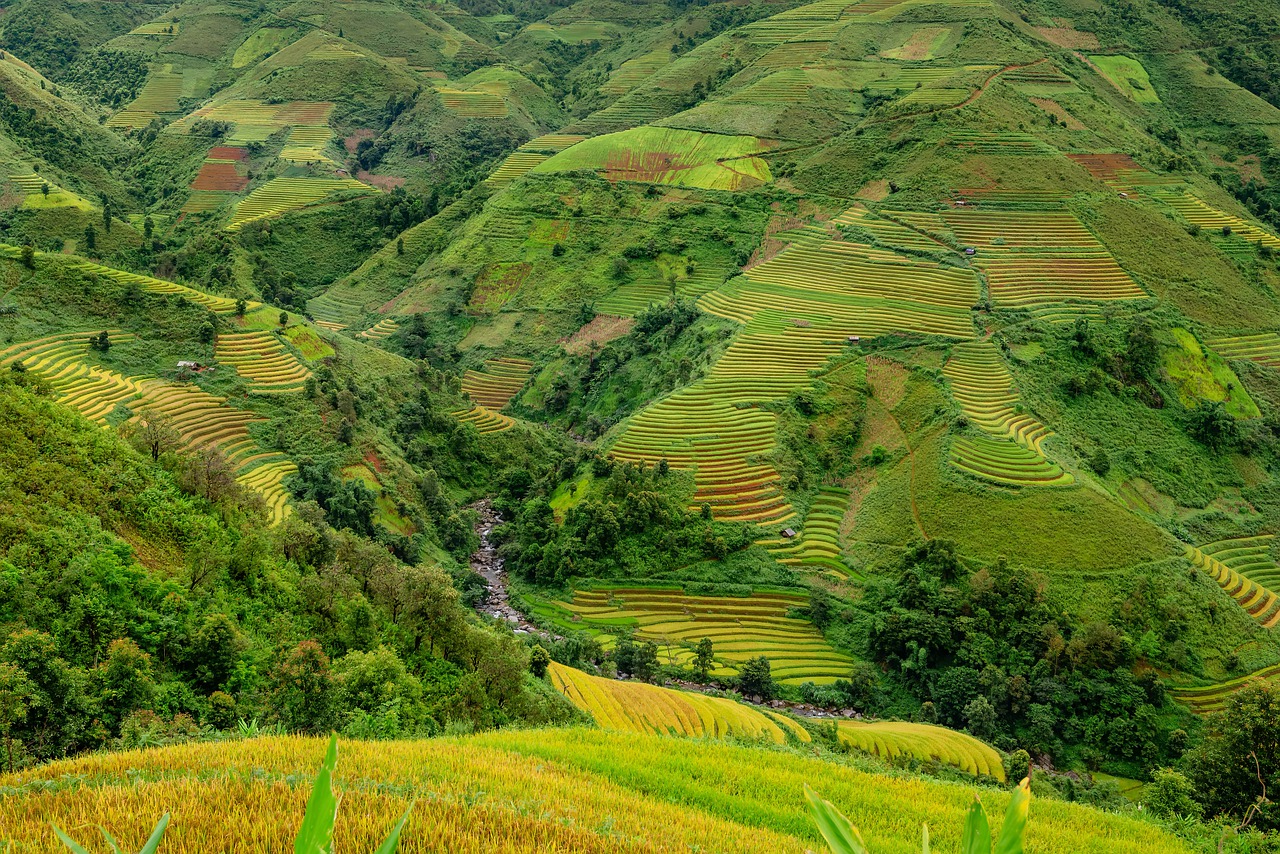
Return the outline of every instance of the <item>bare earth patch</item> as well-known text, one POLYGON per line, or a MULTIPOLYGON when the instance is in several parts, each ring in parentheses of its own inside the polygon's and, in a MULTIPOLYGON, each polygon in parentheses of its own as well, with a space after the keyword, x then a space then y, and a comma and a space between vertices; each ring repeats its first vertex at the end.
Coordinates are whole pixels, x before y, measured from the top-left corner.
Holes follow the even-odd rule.
POLYGON ((373 130, 369 129, 358 129, 344 140, 344 144, 346 149, 349 154, 355 154, 360 141, 367 139, 372 139, 375 135, 373 130))
POLYGON ((1046 98, 1032 97, 1030 101, 1043 110, 1059 119, 1069 131, 1084 130, 1086 126, 1054 100, 1046 98))
POLYGON ((882 201, 888 197, 890 193, 889 183, 888 179, 876 179, 866 183, 858 191, 854 197, 871 201, 882 201))
POLYGON ((592 344, 602 345, 628 334, 635 325, 634 318, 609 315, 599 315, 561 342, 565 351, 572 355, 582 355, 590 351, 592 344))
POLYGON ((1080 50, 1097 50, 1100 46, 1098 39, 1093 33, 1081 31, 1068 27, 1036 27, 1035 30, 1047 41, 1064 48, 1080 50))
POLYGON ((406 183, 406 179, 398 176, 378 175, 374 175, 368 171, 360 170, 356 176, 357 180, 384 190, 391 190, 402 186, 406 183))

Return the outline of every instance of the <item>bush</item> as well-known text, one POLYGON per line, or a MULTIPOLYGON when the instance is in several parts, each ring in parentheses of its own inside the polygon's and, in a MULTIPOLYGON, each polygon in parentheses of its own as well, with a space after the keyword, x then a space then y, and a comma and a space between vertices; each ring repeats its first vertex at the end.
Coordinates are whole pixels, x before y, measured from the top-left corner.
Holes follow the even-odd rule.
POLYGON ((1155 772, 1151 783, 1147 785, 1143 800, 1144 805, 1155 815, 1166 818, 1181 817, 1199 817, 1202 810, 1194 798, 1194 786, 1183 774, 1175 770, 1164 768, 1155 772))

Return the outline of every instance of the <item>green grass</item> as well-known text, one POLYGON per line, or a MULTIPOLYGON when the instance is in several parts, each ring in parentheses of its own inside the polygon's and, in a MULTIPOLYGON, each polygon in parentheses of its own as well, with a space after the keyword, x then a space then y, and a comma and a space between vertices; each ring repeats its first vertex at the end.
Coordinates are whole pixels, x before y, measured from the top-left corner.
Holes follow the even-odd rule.
POLYGON ((1201 401, 1222 402, 1229 413, 1238 418, 1255 418, 1261 415, 1258 408, 1234 372, 1218 354, 1203 348, 1191 332, 1181 328, 1169 330, 1173 344, 1162 352, 1162 366, 1177 390, 1180 401, 1185 407, 1192 408, 1201 401))
POLYGON ((1159 103, 1160 99, 1153 86, 1146 70, 1138 60, 1124 55, 1093 55, 1088 58, 1109 82, 1128 97, 1139 103, 1159 103))

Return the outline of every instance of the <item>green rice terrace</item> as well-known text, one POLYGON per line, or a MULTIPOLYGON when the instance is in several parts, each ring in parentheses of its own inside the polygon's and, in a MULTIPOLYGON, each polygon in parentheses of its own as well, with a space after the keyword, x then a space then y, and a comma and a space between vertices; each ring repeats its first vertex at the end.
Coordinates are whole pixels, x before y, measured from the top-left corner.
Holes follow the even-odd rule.
POLYGON ((851 818, 872 852, 985 851, 972 800, 1029 821, 1013 852, 1266 852, 1280 834, 1280 325, 1280 18, 1273 0, 1145 4, 991 0, 676 0, 416 3, 399 0, 6 0, 0 16, 0 775, 0 849, 54 851, 104 830, 113 851, 275 850, 302 819, 313 780, 341 794, 336 847, 388 851, 825 851, 823 801, 851 818), (316 776, 322 745, 336 732, 341 760, 316 776))

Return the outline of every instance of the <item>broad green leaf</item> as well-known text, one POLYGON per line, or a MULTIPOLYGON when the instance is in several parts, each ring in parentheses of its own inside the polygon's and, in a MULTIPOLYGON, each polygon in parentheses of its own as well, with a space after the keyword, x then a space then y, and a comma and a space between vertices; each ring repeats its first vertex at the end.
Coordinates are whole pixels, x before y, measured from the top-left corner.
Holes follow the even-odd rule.
POLYGON ((326 755, 314 784, 294 846, 295 854, 332 854, 332 836, 339 802, 332 789, 332 776, 337 760, 337 737, 336 732, 331 738, 326 755))
POLYGON ((1005 817, 1005 821, 995 847, 995 854, 1024 854, 1025 835, 1030 799, 1030 778, 1025 778, 1014 791, 1005 817))
POLYGON ((922 825, 922 854, 930 854, 929 829, 926 823, 922 825))
POLYGON ((112 835, 104 827, 98 826, 101 833, 106 840, 113 854, 123 854, 119 845, 112 835))
POLYGON ((992 848, 991 833, 987 816, 981 803, 975 794, 973 803, 969 811, 962 833, 961 850, 962 854, 991 854, 992 848))
POLYGON ((401 832, 413 808, 412 802, 399 821, 392 830, 388 837, 377 850, 374 854, 395 854, 401 832))
POLYGON ((170 821, 170 814, 166 812, 158 821, 146 843, 138 854, 155 854, 170 821))
POLYGON ((77 854, 89 854, 88 851, 72 839, 54 823, 52 826, 56 834, 65 846, 77 854))
POLYGON ((805 795, 808 800, 811 814, 833 854, 869 854, 861 835, 833 804, 820 798, 809 786, 805 784, 805 795))

